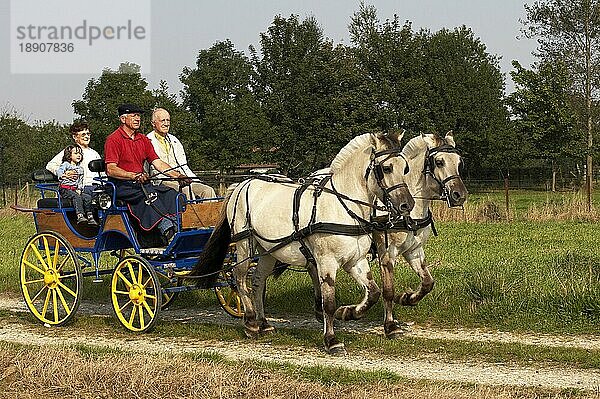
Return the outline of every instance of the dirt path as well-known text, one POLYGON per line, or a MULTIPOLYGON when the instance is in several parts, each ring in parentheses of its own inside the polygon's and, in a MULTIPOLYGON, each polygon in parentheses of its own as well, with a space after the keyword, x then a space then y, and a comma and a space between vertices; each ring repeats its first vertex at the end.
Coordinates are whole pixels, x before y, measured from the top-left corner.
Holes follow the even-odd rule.
MULTIPOLYGON (((327 355, 318 349, 272 347, 266 343, 248 341, 226 342, 202 342, 193 344, 180 338, 163 338, 138 335, 126 340, 108 337, 88 336, 72 329, 51 328, 43 329, 35 325, 27 326, 0 322, 0 341, 42 345, 57 342, 65 345, 80 344, 103 346, 152 353, 166 352, 177 353, 200 351, 217 353, 231 360, 244 360, 257 359, 303 366, 337 366, 349 369, 377 371, 384 370, 407 378, 495 385, 527 386, 555 389, 576 388, 594 392, 600 392, 600 371, 557 367, 530 367, 476 362, 442 361, 434 357, 416 360, 377 356, 353 351, 349 356, 336 358, 327 355)), ((407 334, 417 337, 451 340, 509 343, 588 349, 600 349, 600 336, 566 336, 519 334, 471 329, 429 329, 413 326, 407 334)), ((234 320, 218 308, 201 310, 177 309, 161 313, 161 318, 181 321, 208 321, 221 324, 239 324, 239 320, 234 320)), ((321 329, 320 324, 314 320, 299 318, 275 318, 271 320, 276 327, 291 327, 321 329)), ((341 323, 339 330, 383 335, 382 327, 375 323, 341 323)), ((110 315, 109 305, 87 302, 83 302, 79 311, 87 314, 110 315)), ((22 312, 27 310, 19 298, 0 297, 0 309, 22 312)))

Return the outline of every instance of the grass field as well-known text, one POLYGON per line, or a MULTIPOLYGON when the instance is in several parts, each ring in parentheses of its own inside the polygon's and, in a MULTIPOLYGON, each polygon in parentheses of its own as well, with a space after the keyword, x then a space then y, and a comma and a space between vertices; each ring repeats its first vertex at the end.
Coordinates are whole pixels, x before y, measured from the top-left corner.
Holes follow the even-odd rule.
MULTIPOLYGON (((431 239, 426 251, 436 283, 433 292, 414 308, 396 308, 396 315, 401 320, 444 326, 478 326, 501 329, 543 332, 578 333, 596 333, 600 323, 600 232, 596 222, 572 220, 547 220, 533 221, 524 217, 533 207, 562 206, 569 203, 571 194, 513 193, 516 218, 511 222, 489 222, 439 221, 436 225, 440 235, 431 239)), ((19 295, 18 271, 20 254, 28 237, 34 232, 33 221, 29 216, 17 215, 0 217, 0 228, 3 232, 0 242, 0 290, 19 295)), ((312 315, 312 288, 307 273, 288 272, 276 280, 268 280, 267 312, 312 315)), ((360 300, 362 293, 344 271, 338 273, 337 296, 339 303, 349 304, 360 300)), ((184 295, 177 301, 177 306, 206 306, 215 304, 213 292, 196 292, 184 295)), ((403 264, 397 267, 397 289, 417 288, 418 277, 403 264)), ((108 302, 109 292, 107 284, 95 285, 86 279, 84 297, 108 302)), ((472 194, 471 206, 501 199, 502 193, 472 194)), ((380 303, 366 316, 374 321, 382 318, 382 309, 380 303)), ((378 280, 378 266, 373 264, 378 280)))

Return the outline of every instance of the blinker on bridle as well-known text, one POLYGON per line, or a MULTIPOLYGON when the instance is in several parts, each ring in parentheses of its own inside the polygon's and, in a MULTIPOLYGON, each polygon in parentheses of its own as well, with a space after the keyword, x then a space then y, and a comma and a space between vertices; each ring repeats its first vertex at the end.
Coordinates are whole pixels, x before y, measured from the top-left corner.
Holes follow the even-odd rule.
POLYGON ((408 174, 409 170, 408 161, 402 152, 402 148, 396 148, 379 151, 375 151, 372 147, 371 157, 371 161, 365 173, 365 180, 367 180, 372 169, 376 180, 378 187, 382 189, 384 197, 383 201, 388 209, 393 209, 390 194, 394 190, 402 188, 408 188, 407 184, 403 182, 395 185, 391 187, 387 187, 384 181, 384 172, 382 164, 393 157, 401 157, 405 162, 404 174, 408 174), (382 161, 377 161, 377 158, 387 155, 382 161))

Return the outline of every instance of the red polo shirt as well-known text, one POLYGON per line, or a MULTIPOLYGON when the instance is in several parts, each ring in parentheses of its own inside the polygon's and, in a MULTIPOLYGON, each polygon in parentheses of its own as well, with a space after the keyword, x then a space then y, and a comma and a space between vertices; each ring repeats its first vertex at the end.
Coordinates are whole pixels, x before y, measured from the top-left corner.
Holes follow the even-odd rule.
POLYGON ((108 136, 104 146, 105 164, 116 163, 117 167, 129 172, 139 173, 143 171, 144 161, 151 162, 159 158, 155 151, 151 142, 144 134, 137 132, 131 139, 121 126, 108 136))

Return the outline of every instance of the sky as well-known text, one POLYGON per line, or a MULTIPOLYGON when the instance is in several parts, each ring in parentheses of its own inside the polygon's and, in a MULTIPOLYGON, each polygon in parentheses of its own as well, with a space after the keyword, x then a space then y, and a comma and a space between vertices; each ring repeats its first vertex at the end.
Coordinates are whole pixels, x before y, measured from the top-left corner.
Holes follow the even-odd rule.
MULTIPOLYGON (((337 43, 350 44, 348 29, 351 17, 359 8, 360 1, 356 0, 174 0, 167 1, 149 0, 131 0, 120 3, 139 7, 134 9, 95 0, 77 0, 83 3, 87 2, 106 4, 106 14, 148 16, 148 38, 147 65, 142 65, 143 76, 148 81, 150 89, 156 89, 161 79, 167 82, 171 93, 179 93, 182 87, 179 77, 183 68, 194 66, 199 50, 210 48, 215 42, 229 39, 238 51, 247 51, 249 45, 259 46, 260 34, 268 29, 277 14, 287 18, 293 13, 301 18, 315 17, 323 29, 325 36, 337 43)), ((512 60, 517 60, 528 68, 534 60, 531 52, 535 50, 535 41, 523 38, 517 39, 523 26, 520 21, 525 16, 523 0, 365 0, 365 4, 376 6, 380 20, 391 19, 396 14, 402 22, 407 20, 411 22, 414 30, 425 28, 433 32, 443 29, 465 25, 486 45, 488 53, 500 56, 501 71, 507 76, 507 92, 515 90, 508 76, 512 60)), ((13 112, 31 123, 54 120, 61 123, 70 123, 75 117, 71 103, 82 96, 88 81, 99 76, 102 68, 96 72, 80 73, 11 73, 12 42, 11 11, 16 12, 10 0, 0 0, 0 53, 0 112, 13 112)), ((49 13, 41 6, 55 3, 55 13, 67 13, 66 8, 59 7, 70 0, 26 0, 32 3, 39 2, 39 7, 29 5, 28 14, 42 19, 49 13)), ((35 60, 31 69, 45 72, 51 68, 42 60, 35 60)), ((105 50, 101 48, 89 57, 103 59, 105 50)), ((104 66, 115 70, 117 63, 104 66)))

